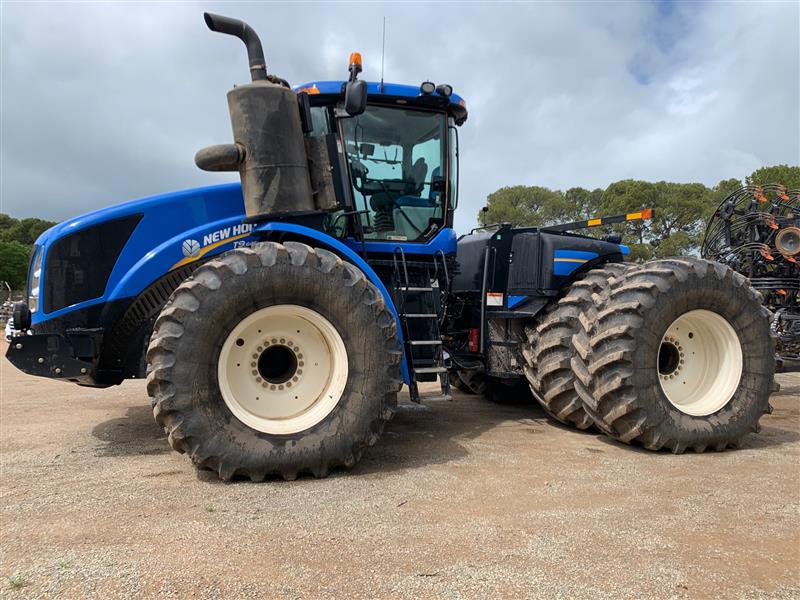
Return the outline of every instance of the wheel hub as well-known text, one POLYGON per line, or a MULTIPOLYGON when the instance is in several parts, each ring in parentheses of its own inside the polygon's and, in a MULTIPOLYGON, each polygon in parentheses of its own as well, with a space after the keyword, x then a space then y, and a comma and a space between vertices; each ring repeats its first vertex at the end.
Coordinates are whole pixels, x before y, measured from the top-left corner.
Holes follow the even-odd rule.
POLYGON ((743 369, 743 357, 740 340, 730 323, 719 314, 706 310, 692 310, 680 316, 669 326, 660 343, 657 362, 660 386, 670 403, 683 413, 694 416, 707 416, 723 408, 731 400, 739 385, 743 369))
POLYGON ((250 427, 264 433, 279 434, 295 433, 311 427, 326 417, 336 406, 345 388, 348 374, 347 353, 341 336, 327 319, 315 311, 298 305, 276 305, 256 311, 237 324, 223 344, 218 363, 218 379, 221 393, 227 406, 238 419, 250 427))
POLYGON ((280 338, 264 339, 252 356, 253 360, 250 362, 251 374, 261 386, 272 391, 289 388, 298 383, 303 374, 304 358, 299 346, 290 339, 280 338))

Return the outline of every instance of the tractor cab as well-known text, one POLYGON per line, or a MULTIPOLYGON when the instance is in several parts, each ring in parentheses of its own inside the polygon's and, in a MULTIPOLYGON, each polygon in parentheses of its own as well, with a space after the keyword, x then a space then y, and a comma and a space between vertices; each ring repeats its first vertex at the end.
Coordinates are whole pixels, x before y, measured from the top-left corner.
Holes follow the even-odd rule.
POLYGON ((453 94, 450 86, 424 82, 421 86, 375 83, 366 83, 366 103, 358 114, 349 114, 345 108, 344 95, 348 81, 311 82, 294 89, 299 94, 307 94, 311 121, 306 137, 334 136, 340 157, 342 187, 340 209, 329 214, 326 229, 329 234, 360 245, 371 242, 430 242, 442 229, 451 228, 457 201, 458 164, 458 142, 457 127, 466 120, 467 113, 463 99, 453 94))

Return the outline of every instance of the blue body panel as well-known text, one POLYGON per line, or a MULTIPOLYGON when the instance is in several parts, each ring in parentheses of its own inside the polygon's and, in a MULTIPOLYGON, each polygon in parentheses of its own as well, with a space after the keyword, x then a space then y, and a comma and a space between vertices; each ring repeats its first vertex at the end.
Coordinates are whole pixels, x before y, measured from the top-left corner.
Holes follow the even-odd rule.
POLYGON ((553 265, 553 271, 554 275, 563 276, 569 275, 576 270, 580 268, 586 263, 600 256, 596 252, 562 249, 557 249, 554 254, 553 265))
POLYGON ((47 313, 40 310, 32 314, 32 325, 80 308, 135 296, 150 284, 183 261, 210 253, 215 254, 232 248, 237 241, 246 242, 242 232, 250 227, 242 225, 244 209, 240 183, 231 183, 170 193, 133 201, 98 210, 61 223, 43 233, 36 242, 43 250, 45 262, 49 247, 56 240, 72 232, 106 221, 136 214, 142 214, 142 218, 123 249, 111 273, 102 296, 47 313), (186 240, 196 240, 199 247, 197 256, 187 259, 182 249, 186 240))
MULTIPOLYGON (((382 86, 380 82, 367 82, 368 95, 378 95, 383 94, 389 96, 394 96, 410 98, 415 98, 421 96, 420 90, 419 86, 415 86, 403 84, 385 83, 382 86)), ((303 84, 295 87, 293 91, 303 91, 316 88, 317 92, 313 93, 328 94, 341 94, 346 81, 316 81, 303 84)), ((451 103, 465 105, 463 98, 453 92, 449 98, 451 103)), ((438 92, 434 92, 431 96, 439 96, 438 92)))
POLYGON ((507 298, 507 306, 509 310, 512 309, 526 301, 528 298, 528 296, 520 295, 509 295, 507 298))
POLYGON ((354 251, 361 251, 364 246, 368 253, 382 253, 393 254, 399 247, 405 254, 433 255, 441 251, 445 254, 455 254, 457 247, 457 237, 455 231, 451 228, 442 228, 430 241, 423 243, 392 241, 367 241, 363 244, 358 240, 351 238, 345 238, 344 243, 354 251))

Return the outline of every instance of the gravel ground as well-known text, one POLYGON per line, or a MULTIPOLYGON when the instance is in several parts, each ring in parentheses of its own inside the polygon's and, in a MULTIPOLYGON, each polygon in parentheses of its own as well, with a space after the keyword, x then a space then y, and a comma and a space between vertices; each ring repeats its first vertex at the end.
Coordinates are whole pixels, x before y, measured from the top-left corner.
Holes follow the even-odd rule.
POLYGON ((762 433, 749 436, 742 450, 698 455, 654 454, 619 445, 599 435, 556 426, 533 406, 503 406, 466 395, 420 407, 405 403, 381 440, 354 469, 322 480, 226 484, 194 469, 186 458, 171 451, 151 415, 143 382, 135 381, 103 391, 26 377, 1 359, 0 440, 0 598, 196 597, 201 598, 422 598, 530 597, 559 598, 800 598, 800 374, 778 376, 784 389, 774 396, 775 413, 762 419, 762 433))

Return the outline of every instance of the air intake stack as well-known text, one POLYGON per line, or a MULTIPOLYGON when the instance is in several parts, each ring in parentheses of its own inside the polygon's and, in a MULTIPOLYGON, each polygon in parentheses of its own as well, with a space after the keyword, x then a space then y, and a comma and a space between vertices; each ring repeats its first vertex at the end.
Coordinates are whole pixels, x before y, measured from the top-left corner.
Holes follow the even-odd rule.
POLYGON ((239 171, 247 220, 256 221, 270 217, 315 211, 297 96, 284 80, 267 74, 266 63, 259 37, 250 26, 239 20, 205 12, 204 19, 210 30, 241 38, 247 49, 252 82, 232 89, 227 93, 234 143, 207 147, 196 153, 195 162, 199 168, 209 171, 239 171))

